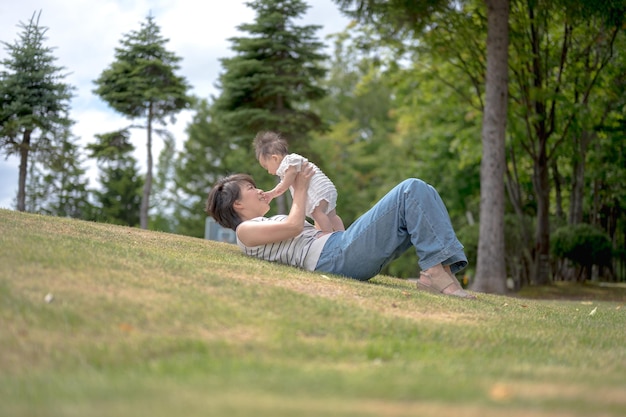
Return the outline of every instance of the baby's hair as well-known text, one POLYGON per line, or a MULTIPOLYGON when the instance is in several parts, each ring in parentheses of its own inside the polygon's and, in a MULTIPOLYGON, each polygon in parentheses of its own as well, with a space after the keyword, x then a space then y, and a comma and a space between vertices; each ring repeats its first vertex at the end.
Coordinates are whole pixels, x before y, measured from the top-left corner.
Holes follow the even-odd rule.
POLYGON ((254 139, 253 144, 254 145, 256 158, 258 159, 262 156, 267 157, 274 154, 283 156, 288 154, 288 147, 287 142, 279 133, 270 131, 263 131, 258 133, 254 139))

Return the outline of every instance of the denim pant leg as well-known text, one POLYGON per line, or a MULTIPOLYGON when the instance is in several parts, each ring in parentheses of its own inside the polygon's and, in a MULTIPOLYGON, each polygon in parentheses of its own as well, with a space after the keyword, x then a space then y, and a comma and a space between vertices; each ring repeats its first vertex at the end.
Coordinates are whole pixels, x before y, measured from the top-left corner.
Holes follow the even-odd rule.
POLYGON ((438 264, 449 265, 454 274, 467 265, 467 259, 452 227, 447 210, 437 191, 433 187, 421 180, 413 178, 404 181, 395 187, 372 208, 360 217, 343 232, 335 232, 330 236, 323 249, 315 271, 326 272, 362 280, 367 280, 378 274, 384 266, 399 256, 413 245, 419 258, 420 269, 425 270, 438 264))

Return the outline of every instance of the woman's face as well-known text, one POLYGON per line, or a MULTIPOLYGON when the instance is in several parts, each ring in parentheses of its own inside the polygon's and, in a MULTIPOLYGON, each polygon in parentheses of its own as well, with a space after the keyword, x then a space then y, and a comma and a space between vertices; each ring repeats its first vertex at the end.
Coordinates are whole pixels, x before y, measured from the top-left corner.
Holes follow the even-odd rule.
POLYGON ((270 207, 264 196, 263 198, 262 190, 257 188, 252 184, 248 182, 244 182, 240 184, 240 198, 235 202, 234 207, 239 213, 243 220, 245 220, 265 215, 269 211, 270 207))

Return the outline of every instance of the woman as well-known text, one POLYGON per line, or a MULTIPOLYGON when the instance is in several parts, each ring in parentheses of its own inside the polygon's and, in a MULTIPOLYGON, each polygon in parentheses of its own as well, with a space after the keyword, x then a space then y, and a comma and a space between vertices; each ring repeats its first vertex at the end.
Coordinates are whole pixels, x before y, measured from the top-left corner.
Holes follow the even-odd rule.
POLYGON ((437 191, 431 186, 416 178, 407 179, 399 184, 344 231, 322 232, 304 220, 308 186, 314 171, 308 163, 296 177, 293 186, 293 203, 288 215, 279 215, 268 218, 264 216, 270 209, 261 189, 257 188, 253 179, 245 174, 234 174, 220 180, 210 191, 207 199, 206 212, 222 226, 236 231, 238 245, 245 254, 266 260, 295 266, 311 271, 330 273, 360 280, 367 280, 378 274, 384 266, 399 256, 411 246, 415 247, 422 271, 416 287, 425 291, 464 298, 476 298, 462 289, 454 274, 467 266, 467 259, 451 225, 448 213, 437 191))

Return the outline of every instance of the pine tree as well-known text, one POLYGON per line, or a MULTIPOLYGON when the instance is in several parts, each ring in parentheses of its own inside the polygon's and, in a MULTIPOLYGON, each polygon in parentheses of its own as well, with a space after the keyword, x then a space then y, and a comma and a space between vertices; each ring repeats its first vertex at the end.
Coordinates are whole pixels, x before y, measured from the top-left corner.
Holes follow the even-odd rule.
POLYGON ((324 126, 319 116, 310 109, 310 103, 325 97, 325 90, 318 85, 327 72, 321 63, 328 58, 321 52, 323 44, 315 38, 315 31, 321 27, 316 25, 297 26, 294 21, 302 17, 309 6, 301 0, 257 0, 246 3, 257 12, 254 23, 240 25, 237 29, 251 36, 230 38, 236 56, 221 60, 225 71, 220 77, 219 86, 222 91, 215 104, 218 112, 222 114, 224 124, 233 138, 244 138, 244 146, 249 146, 255 133, 260 130, 279 130, 297 150, 305 146, 304 138, 309 131, 322 130, 324 126))
POLYGON ((97 87, 94 91, 115 110, 132 119, 145 118, 147 134, 147 168, 140 210, 140 224, 143 229, 148 228, 148 215, 153 178, 152 135, 155 131, 155 124, 166 125, 166 119, 173 120, 176 114, 190 105, 190 99, 187 95, 189 87, 185 79, 174 73, 179 69, 178 62, 182 59, 165 49, 165 44, 169 41, 160 35, 160 29, 152 16, 148 16, 139 31, 132 31, 123 37, 120 47, 116 48, 115 60, 95 81, 97 87))
POLYGON ((204 204, 206 196, 212 184, 220 177, 232 172, 240 171, 243 163, 237 160, 241 155, 251 153, 249 148, 239 152, 230 144, 228 138, 222 131, 216 120, 214 105, 210 105, 208 100, 200 100, 195 106, 195 113, 188 127, 188 138, 176 161, 174 178, 176 186, 177 200, 174 205, 177 228, 176 232, 181 234, 198 237, 203 237, 206 215, 204 211, 204 204))
POLYGON ((99 206, 94 220, 98 221, 135 227, 140 224, 139 211, 141 200, 141 189, 143 185, 143 181, 139 174, 136 159, 131 155, 135 148, 129 140, 130 135, 127 129, 95 136, 98 142, 87 145, 91 157, 97 159, 100 171, 99 180, 102 189, 95 192, 95 198, 99 206))
POLYGON ((17 202, 17 210, 26 211, 26 189, 29 159, 34 155, 52 151, 56 146, 63 142, 66 130, 71 124, 68 114, 73 87, 62 82, 66 75, 61 73, 64 68, 53 65, 56 59, 53 55, 52 48, 45 46, 47 28, 39 25, 40 12, 38 16, 33 15, 28 24, 19 23, 19 27, 23 30, 14 44, 3 43, 8 53, 8 57, 1 61, 3 68, 0 72, 0 150, 8 156, 18 155, 20 159, 17 202))
POLYGON ((63 217, 68 217, 84 219, 93 219, 93 208, 89 200, 88 180, 85 176, 86 170, 82 165, 84 159, 79 146, 68 131, 62 143, 51 152, 41 161, 35 161, 31 166, 40 171, 35 175, 30 175, 34 189, 29 190, 29 201, 36 205, 28 210, 45 214, 63 217))

